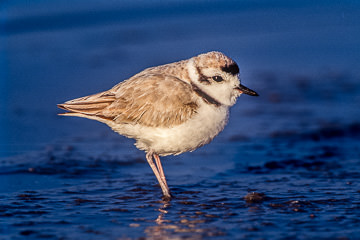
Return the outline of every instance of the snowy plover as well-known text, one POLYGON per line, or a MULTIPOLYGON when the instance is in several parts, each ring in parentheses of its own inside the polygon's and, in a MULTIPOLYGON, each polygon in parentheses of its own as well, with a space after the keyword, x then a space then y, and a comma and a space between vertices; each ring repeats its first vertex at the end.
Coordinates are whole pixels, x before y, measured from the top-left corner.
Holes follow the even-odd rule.
POLYGON ((127 137, 136 139, 136 148, 146 151, 146 158, 156 177, 161 187, 164 197, 169 198, 171 197, 159 156, 174 155, 194 150, 210 142, 226 125, 230 107, 235 104, 236 100, 242 93, 254 96, 259 94, 241 85, 239 78, 239 67, 232 59, 219 52, 208 52, 186 60, 155 67, 149 68, 118 84, 109 90, 96 94, 68 101, 57 106, 68 111, 59 115, 82 117, 99 121, 105 123, 118 133, 127 137))

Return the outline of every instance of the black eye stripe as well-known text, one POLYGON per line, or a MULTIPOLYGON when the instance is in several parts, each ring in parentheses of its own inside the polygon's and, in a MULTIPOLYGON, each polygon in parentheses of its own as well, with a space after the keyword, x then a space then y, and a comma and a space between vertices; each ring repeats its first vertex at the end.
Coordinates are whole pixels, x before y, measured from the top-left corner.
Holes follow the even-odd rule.
POLYGON ((199 82, 200 82, 207 85, 211 84, 211 83, 208 78, 209 77, 207 77, 201 72, 200 68, 196 67, 197 72, 199 75, 199 82))
POLYGON ((206 83, 206 84, 210 84, 210 82, 206 76, 204 75, 200 75, 199 78, 199 82, 206 83))
POLYGON ((212 79, 217 82, 222 82, 224 79, 220 76, 213 76, 212 79))

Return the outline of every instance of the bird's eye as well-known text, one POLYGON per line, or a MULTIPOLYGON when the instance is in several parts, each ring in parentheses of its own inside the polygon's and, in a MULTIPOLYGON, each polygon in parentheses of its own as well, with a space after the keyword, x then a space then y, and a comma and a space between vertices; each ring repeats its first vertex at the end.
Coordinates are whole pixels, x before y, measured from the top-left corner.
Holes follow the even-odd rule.
POLYGON ((220 76, 213 76, 212 79, 217 82, 222 82, 223 80, 224 79, 220 76))

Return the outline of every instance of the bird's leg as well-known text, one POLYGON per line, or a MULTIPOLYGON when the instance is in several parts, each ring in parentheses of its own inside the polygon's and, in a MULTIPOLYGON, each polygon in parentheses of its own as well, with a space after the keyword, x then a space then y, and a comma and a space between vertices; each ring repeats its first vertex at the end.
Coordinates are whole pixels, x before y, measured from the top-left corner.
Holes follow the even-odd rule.
POLYGON ((153 160, 154 152, 151 151, 146 154, 146 158, 156 177, 159 183, 163 193, 164 197, 169 198, 170 200, 171 196, 169 190, 169 189, 165 183, 163 182, 159 172, 153 160))
POLYGON ((167 183, 164 172, 162 166, 159 155, 155 153, 152 155, 154 156, 156 165, 159 171, 160 176, 162 180, 166 187, 167 188, 169 189, 167 183))

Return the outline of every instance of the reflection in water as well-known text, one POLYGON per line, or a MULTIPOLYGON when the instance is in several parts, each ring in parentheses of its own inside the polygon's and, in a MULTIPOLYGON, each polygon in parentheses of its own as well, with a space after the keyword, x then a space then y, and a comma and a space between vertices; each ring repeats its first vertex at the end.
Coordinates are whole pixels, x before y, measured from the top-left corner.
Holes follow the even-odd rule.
MULTIPOLYGON (((206 218, 213 218, 213 215, 206 214, 201 211, 194 211, 193 207, 188 215, 185 210, 180 213, 178 212, 174 213, 175 209, 171 209, 171 202, 169 201, 167 202, 163 202, 161 207, 158 209, 159 213, 157 218, 154 222, 158 225, 146 227, 145 232, 148 239, 202 239, 205 237, 214 236, 220 236, 224 235, 224 233, 215 228, 208 228, 203 225, 207 222, 206 218), (174 221, 169 219, 175 217, 174 221)), ((177 206, 178 202, 175 203, 177 206)))
POLYGON ((167 215, 168 211, 165 209, 168 208, 170 205, 170 201, 166 202, 165 202, 162 207, 157 210, 161 213, 157 216, 159 217, 154 221, 159 224, 159 225, 166 222, 170 222, 169 220, 165 220, 164 217, 166 213, 167 215))

